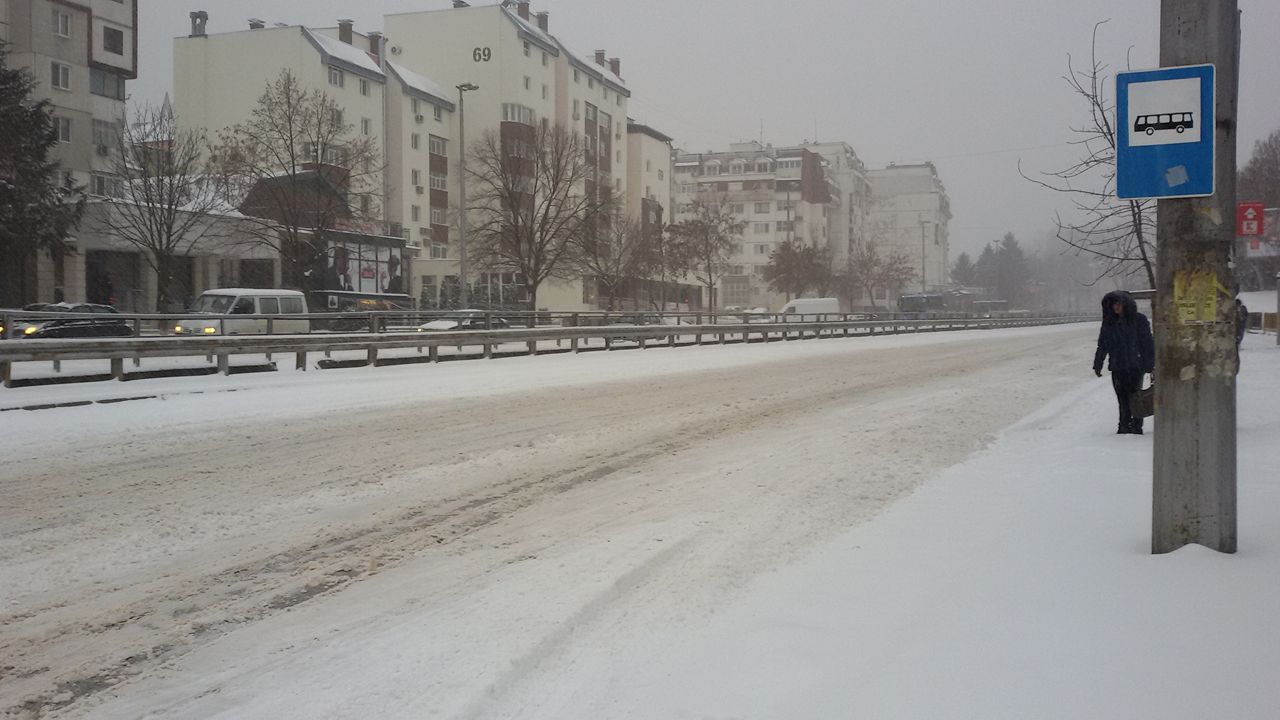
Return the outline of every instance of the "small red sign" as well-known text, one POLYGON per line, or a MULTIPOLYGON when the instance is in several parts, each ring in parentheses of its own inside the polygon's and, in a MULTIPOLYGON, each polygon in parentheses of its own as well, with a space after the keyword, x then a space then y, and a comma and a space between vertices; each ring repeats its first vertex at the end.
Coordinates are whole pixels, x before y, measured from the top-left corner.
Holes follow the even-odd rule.
POLYGON ((1238 204, 1237 219, 1237 237, 1255 237, 1263 235, 1264 229, 1264 204, 1259 202, 1243 202, 1238 204))

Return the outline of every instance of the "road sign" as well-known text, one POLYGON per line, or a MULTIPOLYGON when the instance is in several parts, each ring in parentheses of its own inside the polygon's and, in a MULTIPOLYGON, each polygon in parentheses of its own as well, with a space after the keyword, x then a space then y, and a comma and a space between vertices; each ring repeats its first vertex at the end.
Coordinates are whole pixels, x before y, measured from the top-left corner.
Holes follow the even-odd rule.
POLYGON ((1243 202, 1238 204, 1237 217, 1237 229, 1236 233, 1238 237, 1257 237, 1264 234, 1264 204, 1259 202, 1243 202))
POLYGON ((1195 65, 1118 73, 1117 80, 1116 144, 1117 148, 1117 197, 1123 199, 1149 199, 1211 196, 1214 192, 1215 70, 1214 65, 1195 65))

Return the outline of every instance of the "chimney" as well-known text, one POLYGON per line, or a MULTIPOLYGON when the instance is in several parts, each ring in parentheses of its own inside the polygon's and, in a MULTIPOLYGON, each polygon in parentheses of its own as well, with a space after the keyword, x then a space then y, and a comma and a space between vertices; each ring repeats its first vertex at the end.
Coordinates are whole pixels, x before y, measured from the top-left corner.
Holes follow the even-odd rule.
POLYGON ((595 51, 595 63, 601 66, 606 66, 606 50, 600 49, 595 51))
POLYGON ((265 28, 265 21, 256 18, 252 18, 248 20, 249 28, 252 30, 257 30, 265 28))
POLYGON ((520 18, 526 21, 530 21, 530 2, 527 0, 519 0, 517 4, 517 10, 520 18))
POLYGON ((339 40, 344 43, 349 45, 353 43, 353 31, 354 21, 347 19, 341 19, 338 21, 339 31, 339 40))
POLYGON ((544 11, 536 14, 538 27, 544 32, 549 32, 549 12, 544 11))
POLYGON ((460 8, 466 8, 470 7, 469 3, 464 0, 453 0, 453 8, 457 9, 460 8))
POLYGON ((609 64, 611 72, 616 76, 621 77, 620 70, 620 58, 609 58, 609 64))
POLYGON ((191 32, 190 37, 206 37, 206 27, 208 19, 208 13, 202 10, 196 11, 190 13, 191 25, 191 32))
POLYGON ((368 33, 369 44, 370 48, 369 52, 381 61, 382 48, 381 48, 383 37, 381 32, 376 31, 368 33))

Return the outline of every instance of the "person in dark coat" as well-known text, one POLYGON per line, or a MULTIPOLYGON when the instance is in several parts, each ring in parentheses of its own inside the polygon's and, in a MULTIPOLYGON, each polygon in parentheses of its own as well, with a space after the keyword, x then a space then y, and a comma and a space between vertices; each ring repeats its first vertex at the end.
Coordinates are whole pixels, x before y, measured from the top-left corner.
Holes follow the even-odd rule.
POLYGON ((1117 434, 1143 434, 1143 418, 1133 418, 1130 405, 1131 394, 1142 388, 1144 374, 1153 372, 1155 357, 1154 343, 1150 324, 1146 316, 1138 312, 1136 302, 1128 292, 1114 291, 1106 294, 1101 302, 1103 315, 1093 366, 1096 375, 1101 378, 1104 359, 1109 359, 1113 387, 1117 396, 1119 415, 1117 434))
POLYGON ((1246 334, 1249 323, 1250 314, 1246 305, 1238 298, 1235 300, 1237 317, 1236 334, 1236 342, 1237 348, 1239 348, 1246 334))

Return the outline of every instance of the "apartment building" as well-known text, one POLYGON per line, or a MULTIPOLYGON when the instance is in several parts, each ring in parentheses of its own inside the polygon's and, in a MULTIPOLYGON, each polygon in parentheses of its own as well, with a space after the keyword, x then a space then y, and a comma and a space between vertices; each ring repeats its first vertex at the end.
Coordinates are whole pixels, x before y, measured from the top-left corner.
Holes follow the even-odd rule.
POLYGON ((722 203, 745 225, 744 233, 735 247, 726 272, 720 279, 719 296, 709 305, 717 309, 763 307, 775 310, 785 302, 785 297, 770 290, 762 276, 772 254, 783 242, 794 241, 813 247, 830 247, 831 227, 837 216, 842 191, 829 173, 823 156, 801 146, 779 148, 754 142, 732 144, 727 152, 677 153, 674 164, 675 179, 673 223, 693 216, 696 201, 722 203))
MULTIPOLYGON (((106 193, 111 187, 109 148, 125 117, 126 82, 137 77, 137 43, 138 11, 137 0, 85 0, 75 3, 46 0, 3 0, 0 4, 0 35, 9 45, 9 64, 28 69, 38 82, 34 99, 50 101, 60 136, 52 157, 62 165, 70 180, 96 193, 106 193)), ((100 251, 81 233, 71 239, 80 251, 57 260, 40 255, 36 263, 37 299, 44 301, 82 298, 87 274, 115 259, 109 252, 100 251)))
POLYGON ((873 195, 869 221, 872 235, 890 247, 910 256, 917 273, 914 290, 922 292, 945 289, 950 282, 949 243, 948 224, 951 218, 949 199, 935 166, 928 162, 921 164, 891 165, 883 169, 871 170, 868 174, 873 195))
POLYGON ((844 142, 807 142, 797 146, 821 157, 828 177, 836 189, 830 214, 829 233, 829 246, 834 267, 841 268, 846 266, 853 248, 866 237, 872 201, 872 191, 866 167, 852 147, 844 142))
POLYGON ((673 175, 673 157, 672 138, 649 126, 628 119, 626 155, 627 159, 626 206, 628 216, 638 220, 646 233, 660 230, 671 219, 673 175))

